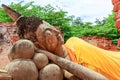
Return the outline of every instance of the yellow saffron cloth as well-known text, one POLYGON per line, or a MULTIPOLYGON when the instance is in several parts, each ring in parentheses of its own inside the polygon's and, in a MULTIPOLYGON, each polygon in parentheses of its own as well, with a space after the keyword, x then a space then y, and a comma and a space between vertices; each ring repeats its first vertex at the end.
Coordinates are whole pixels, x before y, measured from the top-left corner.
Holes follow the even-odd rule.
POLYGON ((100 73, 105 76, 110 80, 120 80, 120 52, 110 51, 105 50, 97 47, 79 38, 75 37, 72 37, 66 41, 65 45, 68 51, 69 56, 72 61, 77 62, 77 63, 82 65, 95 71, 99 73, 100 73))

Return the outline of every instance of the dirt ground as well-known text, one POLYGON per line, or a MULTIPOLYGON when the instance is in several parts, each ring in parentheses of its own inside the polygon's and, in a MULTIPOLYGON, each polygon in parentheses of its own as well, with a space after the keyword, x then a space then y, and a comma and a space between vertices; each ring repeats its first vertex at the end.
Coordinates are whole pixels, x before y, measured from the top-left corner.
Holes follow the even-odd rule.
MULTIPOLYGON (((97 37, 93 36, 95 37, 82 37, 82 39, 83 39, 89 43, 90 43, 98 47, 108 50, 116 51, 120 51, 120 50, 116 49, 116 46, 112 44, 110 40, 106 38, 102 37, 97 37)), ((2 47, 2 49, 0 49, 0 70, 4 68, 5 68, 6 65, 10 62, 7 55, 8 55, 9 49, 13 46, 7 43, 6 43, 1 46, 0 47, 2 47)))

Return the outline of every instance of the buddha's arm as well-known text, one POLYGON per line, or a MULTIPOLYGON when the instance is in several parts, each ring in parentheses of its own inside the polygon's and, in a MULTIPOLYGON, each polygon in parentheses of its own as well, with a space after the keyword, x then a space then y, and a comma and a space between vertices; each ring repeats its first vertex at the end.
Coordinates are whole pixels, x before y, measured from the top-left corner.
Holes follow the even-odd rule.
POLYGON ((64 69, 78 77, 79 79, 82 78, 80 79, 94 80, 107 80, 107 78, 106 78, 102 75, 96 72, 84 67, 81 65, 75 63, 66 59, 53 54, 47 51, 42 50, 38 49, 37 52, 39 52, 43 53, 52 61, 56 64, 58 65, 63 69, 64 69))

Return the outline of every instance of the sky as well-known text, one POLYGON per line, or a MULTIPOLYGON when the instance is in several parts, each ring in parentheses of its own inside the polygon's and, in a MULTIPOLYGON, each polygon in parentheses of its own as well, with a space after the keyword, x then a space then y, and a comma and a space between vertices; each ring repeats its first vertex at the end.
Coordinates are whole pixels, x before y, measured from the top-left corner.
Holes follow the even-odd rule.
MULTIPOLYGON (((112 13, 113 6, 111 0, 24 0, 25 3, 27 3, 31 1, 32 1, 36 2, 34 4, 42 6, 44 6, 48 4, 50 4, 54 7, 58 6, 59 7, 65 11, 66 11, 69 13, 67 14, 68 16, 75 15, 75 17, 82 17, 80 18, 84 21, 82 22, 90 22, 94 23, 96 19, 96 18, 101 20, 105 17, 107 17, 109 16, 107 15, 112 13)), ((11 4, 9 3, 14 2, 16 3, 22 0, 0 0, 0 5, 3 4, 11 4)))

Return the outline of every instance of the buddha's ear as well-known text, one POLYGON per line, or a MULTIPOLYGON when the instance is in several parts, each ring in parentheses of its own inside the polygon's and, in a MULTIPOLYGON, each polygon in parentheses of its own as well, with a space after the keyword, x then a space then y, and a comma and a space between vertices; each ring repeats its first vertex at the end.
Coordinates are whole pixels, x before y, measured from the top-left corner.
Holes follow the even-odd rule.
POLYGON ((3 4, 2 5, 2 6, 10 18, 14 21, 15 21, 22 15, 20 14, 14 10, 7 6, 3 4))

